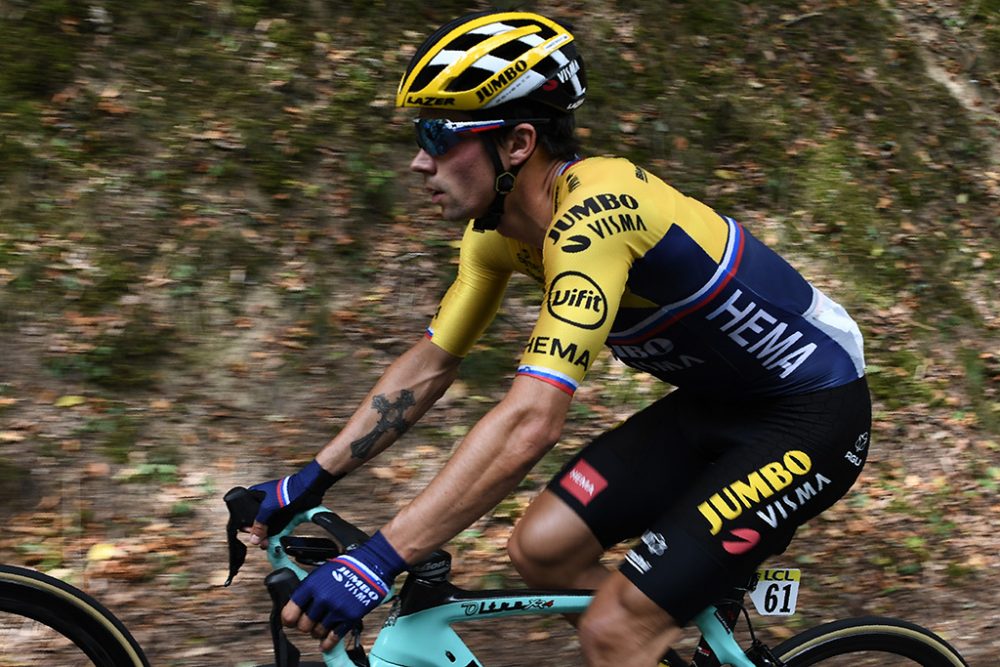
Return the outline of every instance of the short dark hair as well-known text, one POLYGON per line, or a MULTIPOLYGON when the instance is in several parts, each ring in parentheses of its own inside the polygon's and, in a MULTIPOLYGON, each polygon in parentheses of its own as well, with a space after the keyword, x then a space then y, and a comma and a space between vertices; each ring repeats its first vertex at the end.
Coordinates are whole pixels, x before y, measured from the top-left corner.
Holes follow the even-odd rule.
MULTIPOLYGON (((474 120, 546 118, 549 122, 533 124, 537 131, 539 143, 546 152, 556 159, 571 160, 578 158, 581 150, 581 143, 575 131, 576 126, 574 114, 562 112, 542 103, 532 100, 521 99, 494 107, 469 112, 474 120)), ((502 132, 510 132, 514 128, 505 128, 502 132)))

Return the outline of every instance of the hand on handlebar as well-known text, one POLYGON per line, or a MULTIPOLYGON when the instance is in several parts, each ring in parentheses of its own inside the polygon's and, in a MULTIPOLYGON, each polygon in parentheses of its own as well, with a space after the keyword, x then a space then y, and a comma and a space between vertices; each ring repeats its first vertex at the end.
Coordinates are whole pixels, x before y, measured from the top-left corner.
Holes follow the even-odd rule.
POLYGON ((249 491, 259 498, 261 505, 250 531, 250 543, 256 545, 266 545, 268 534, 276 533, 283 529, 295 515, 317 506, 322 502, 323 495, 338 478, 322 468, 317 461, 313 460, 300 471, 292 475, 252 486, 249 491))
POLYGON ((381 533, 377 532, 373 537, 359 547, 326 563, 312 572, 299 584, 282 613, 282 622, 289 627, 295 627, 322 640, 321 649, 329 650, 369 612, 385 600, 391 590, 394 579, 406 568, 406 564, 381 533))

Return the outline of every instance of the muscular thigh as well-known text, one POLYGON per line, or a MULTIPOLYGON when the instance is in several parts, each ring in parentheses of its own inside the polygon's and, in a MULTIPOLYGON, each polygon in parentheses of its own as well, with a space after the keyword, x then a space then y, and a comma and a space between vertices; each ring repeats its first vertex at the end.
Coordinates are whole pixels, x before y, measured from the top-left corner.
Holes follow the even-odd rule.
POLYGON ((855 481, 867 453, 870 409, 865 381, 852 385, 807 396, 726 404, 674 392, 596 440, 571 461, 549 485, 587 524, 605 547, 631 537, 642 537, 623 562, 622 574, 682 624, 747 578, 768 556, 784 550, 798 526, 839 499, 855 481))

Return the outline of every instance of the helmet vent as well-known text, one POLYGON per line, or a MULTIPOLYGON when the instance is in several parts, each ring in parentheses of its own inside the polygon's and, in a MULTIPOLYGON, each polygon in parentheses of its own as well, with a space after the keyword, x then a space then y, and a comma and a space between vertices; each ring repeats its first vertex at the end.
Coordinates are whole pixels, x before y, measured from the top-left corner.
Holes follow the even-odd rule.
POLYGON ((447 45, 446 49, 450 51, 466 51, 472 49, 489 36, 480 34, 468 33, 459 36, 454 39, 447 45))
POLYGON ((444 68, 444 65, 428 65, 421 71, 418 74, 411 85, 411 89, 419 91, 426 87, 444 68))
POLYGON ((513 61, 520 57, 529 49, 529 45, 523 42, 518 40, 506 43, 499 46, 491 51, 491 55, 495 56, 508 61, 513 61))
POLYGON ((551 56, 547 56, 538 62, 535 68, 539 73, 548 73, 551 78, 551 74, 561 69, 561 65, 555 61, 555 59, 551 56))
POLYGON ((491 71, 478 68, 469 68, 449 84, 448 90, 458 92, 469 90, 480 87, 489 78, 494 74, 491 71))

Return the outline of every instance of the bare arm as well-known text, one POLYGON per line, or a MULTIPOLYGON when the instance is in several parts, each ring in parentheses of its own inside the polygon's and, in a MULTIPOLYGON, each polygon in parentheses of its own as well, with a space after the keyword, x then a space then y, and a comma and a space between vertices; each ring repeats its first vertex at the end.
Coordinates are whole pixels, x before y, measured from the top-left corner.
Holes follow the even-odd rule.
POLYGON ((480 518, 515 488, 531 468, 558 440, 572 397, 555 387, 531 378, 519 376, 505 398, 476 424, 444 467, 417 497, 383 528, 382 532, 404 560, 411 563, 429 555, 432 551, 480 518))
MULTIPOLYGON (((342 477, 377 455, 394 442, 432 406, 454 381, 461 359, 442 350, 424 338, 412 347, 389 366, 343 428, 316 456, 317 463, 336 478, 342 477)), ((265 524, 255 521, 251 529, 251 543, 258 544, 266 540, 267 528, 265 524)))
POLYGON ((442 350, 424 338, 389 366, 341 431, 317 455, 318 462, 328 471, 337 476, 344 475, 374 457, 394 442, 425 414, 428 409, 441 397, 456 377, 460 359, 442 350))

